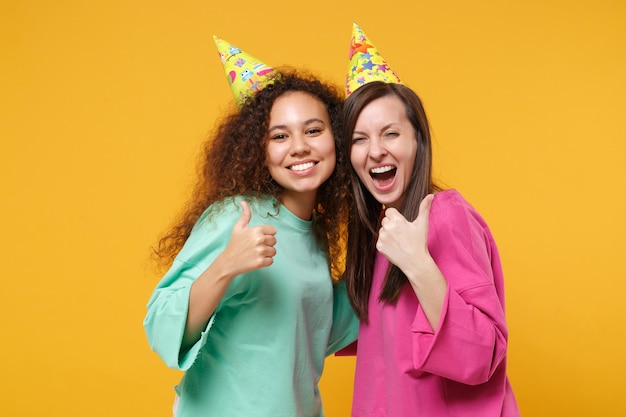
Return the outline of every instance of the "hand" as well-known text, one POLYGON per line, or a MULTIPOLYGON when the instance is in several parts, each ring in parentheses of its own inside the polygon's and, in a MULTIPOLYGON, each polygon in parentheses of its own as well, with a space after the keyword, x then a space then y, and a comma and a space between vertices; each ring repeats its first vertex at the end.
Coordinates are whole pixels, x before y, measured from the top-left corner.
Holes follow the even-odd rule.
POLYGON ((241 201, 242 214, 233 227, 230 239, 226 248, 214 261, 192 284, 189 299, 189 306, 182 345, 185 350, 199 339, 202 331, 206 326, 209 319, 214 312, 232 280, 238 275, 271 265, 276 251, 274 247, 276 243, 276 229, 268 225, 248 227, 251 216, 250 210, 246 202, 241 201))
POLYGON ((417 274, 409 272, 418 270, 420 265, 429 264, 430 262, 425 263, 420 261, 427 260, 431 260, 427 245, 428 229, 428 218, 434 195, 430 194, 424 198, 420 204, 418 217, 411 223, 405 217, 394 208, 388 208, 385 212, 385 216, 382 220, 376 247, 390 262, 397 266, 410 278, 417 274))
POLYGON ((241 274, 257 269, 269 266, 273 263, 273 257, 276 253, 274 246, 276 243, 275 235, 277 230, 272 226, 268 225, 248 227, 249 222, 251 218, 251 213, 248 205, 245 201, 241 201, 242 215, 235 224, 232 231, 230 240, 223 254, 229 261, 228 263, 234 267, 235 276, 241 274))
POLYGON ((428 251, 428 219, 434 195, 430 194, 421 201, 417 218, 412 222, 407 221, 398 211, 392 208, 387 209, 383 218, 376 247, 392 263, 401 269, 408 279, 433 330, 438 329, 440 319, 447 288, 447 282, 428 251))

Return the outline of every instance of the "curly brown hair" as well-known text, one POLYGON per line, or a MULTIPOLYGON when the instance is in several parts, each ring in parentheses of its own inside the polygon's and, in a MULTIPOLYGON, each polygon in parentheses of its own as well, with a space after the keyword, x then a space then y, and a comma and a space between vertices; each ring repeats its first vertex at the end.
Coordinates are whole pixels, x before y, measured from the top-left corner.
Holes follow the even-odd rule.
POLYGON ((341 133, 343 100, 339 88, 333 84, 322 81, 312 74, 288 68, 281 68, 271 83, 242 105, 238 111, 233 111, 218 121, 215 131, 203 145, 203 151, 200 156, 198 178, 189 200, 176 221, 160 239, 154 251, 160 267, 169 267, 189 236, 194 225, 205 210, 214 203, 228 197, 243 195, 253 197, 268 195, 280 200, 282 189, 272 178, 266 164, 266 146, 270 112, 275 100, 286 92, 297 91, 308 93, 322 101, 328 110, 337 156, 335 169, 329 179, 322 184, 317 193, 317 201, 312 214, 315 236, 328 256, 330 269, 333 279, 338 279, 343 271, 343 246, 347 217, 348 188, 349 180, 346 157, 342 151, 341 133))

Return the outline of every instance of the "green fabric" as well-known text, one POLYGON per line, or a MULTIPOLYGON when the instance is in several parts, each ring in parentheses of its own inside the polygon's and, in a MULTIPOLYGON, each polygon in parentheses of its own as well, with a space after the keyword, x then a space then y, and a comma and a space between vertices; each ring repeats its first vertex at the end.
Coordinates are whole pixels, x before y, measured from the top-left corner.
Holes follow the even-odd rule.
POLYGON ((175 391, 181 396, 176 417, 213 416, 277 417, 324 416, 318 386, 325 357, 356 340, 359 323, 348 302, 343 284, 332 285, 325 255, 313 239, 310 222, 296 217, 283 206, 276 210, 271 199, 249 201, 252 215, 249 227, 266 224, 277 228, 274 265, 235 277, 198 342, 186 352, 180 352, 188 305, 189 290, 193 281, 227 245, 232 228, 241 215, 240 197, 215 204, 201 217, 173 265, 158 285, 149 301, 144 326, 152 347, 171 368, 187 371, 175 391), (208 222, 205 214, 218 208, 215 214, 208 222))

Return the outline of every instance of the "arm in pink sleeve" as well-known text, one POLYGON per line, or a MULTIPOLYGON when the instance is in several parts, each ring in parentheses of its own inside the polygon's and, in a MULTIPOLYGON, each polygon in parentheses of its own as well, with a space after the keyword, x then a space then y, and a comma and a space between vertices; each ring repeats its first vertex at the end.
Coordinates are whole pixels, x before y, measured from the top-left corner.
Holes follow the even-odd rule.
POLYGON ((450 206, 445 200, 437 206, 435 200, 431 214, 428 244, 431 255, 449 284, 438 328, 434 333, 420 307, 412 324, 414 352, 414 364, 416 369, 470 385, 476 385, 488 381, 505 357, 507 346, 507 333, 502 296, 502 273, 496 247, 484 220, 468 205, 454 201, 450 206))

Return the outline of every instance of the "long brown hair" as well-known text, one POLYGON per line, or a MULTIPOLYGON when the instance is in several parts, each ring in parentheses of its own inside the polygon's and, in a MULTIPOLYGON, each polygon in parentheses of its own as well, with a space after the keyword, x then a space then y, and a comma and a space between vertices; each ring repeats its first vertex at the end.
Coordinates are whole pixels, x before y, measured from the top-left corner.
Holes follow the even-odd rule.
POLYGON ((283 67, 276 79, 243 105, 241 109, 232 112, 218 121, 215 131, 204 144, 199 160, 198 178, 189 200, 176 221, 160 239, 154 253, 161 267, 169 267, 187 239, 200 216, 210 205, 227 197, 242 195, 257 197, 268 195, 280 200, 282 189, 272 178, 266 164, 266 146, 270 112, 275 100, 287 92, 298 91, 307 93, 321 100, 328 111, 337 155, 336 166, 330 178, 322 184, 317 193, 317 201, 312 214, 315 236, 329 257, 329 265, 334 278, 341 276, 342 249, 340 243, 344 236, 347 213, 348 186, 347 162, 343 153, 341 140, 342 124, 341 114, 343 99, 338 87, 324 82, 310 74, 283 67))
MULTIPOLYGON (((403 85, 383 83, 376 81, 357 88, 345 101, 343 115, 344 124, 343 151, 349 158, 355 124, 362 110, 371 102, 382 97, 393 95, 399 98, 405 106, 407 118, 413 126, 418 144, 416 158, 408 187, 404 192, 405 200, 400 210, 407 220, 412 221, 417 217, 421 200, 428 194, 440 189, 432 180, 432 154, 430 128, 421 100, 411 89, 403 85)), ((383 207, 366 188, 357 175, 354 169, 350 169, 350 180, 352 195, 349 211, 349 218, 345 278, 348 295, 355 311, 361 320, 367 321, 368 303, 372 283, 378 233, 378 223, 383 207)), ((379 300, 386 303, 395 304, 404 285, 408 282, 406 276, 397 266, 390 264, 379 300)))

